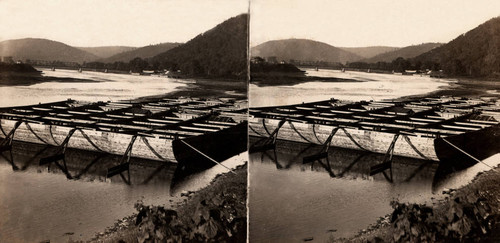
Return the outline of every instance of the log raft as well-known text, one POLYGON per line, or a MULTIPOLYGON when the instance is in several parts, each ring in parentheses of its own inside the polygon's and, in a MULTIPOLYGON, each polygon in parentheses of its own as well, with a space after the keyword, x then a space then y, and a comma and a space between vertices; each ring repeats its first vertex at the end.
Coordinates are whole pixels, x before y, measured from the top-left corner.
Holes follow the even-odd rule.
POLYGON ((329 139, 333 129, 338 129, 329 144, 338 147, 420 159, 439 161, 440 159, 436 151, 435 140, 442 138, 449 138, 463 134, 499 127, 500 105, 498 101, 489 99, 472 99, 449 97, 437 97, 399 102, 383 101, 379 102, 367 101, 356 102, 342 101, 334 99, 316 102, 282 106, 249 108, 249 135, 264 138, 273 137, 278 140, 284 140, 322 145, 329 139))
MULTIPOLYGON (((242 118, 242 114, 246 114, 245 104, 231 99, 206 99, 182 98, 175 99, 161 99, 145 101, 98 102, 94 103, 71 100, 28 106, 0 108, 0 137, 4 139, 2 145, 6 148, 11 145, 12 140, 62 147, 67 147, 133 157, 162 161, 179 162, 172 146, 173 140, 181 140, 196 136, 202 137, 208 134, 216 134, 226 129, 246 123, 242 118)), ((216 150, 216 144, 211 149, 216 150)))

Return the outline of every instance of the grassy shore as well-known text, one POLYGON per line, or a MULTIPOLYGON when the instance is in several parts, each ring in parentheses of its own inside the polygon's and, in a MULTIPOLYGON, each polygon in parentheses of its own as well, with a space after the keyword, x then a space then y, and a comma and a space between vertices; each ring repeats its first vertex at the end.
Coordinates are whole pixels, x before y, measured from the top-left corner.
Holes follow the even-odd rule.
POLYGON ((166 208, 159 206, 136 205, 137 213, 118 222, 112 227, 93 238, 90 242, 125 242, 129 243, 134 242, 246 242, 246 234, 247 216, 246 209, 247 187, 247 164, 239 167, 232 173, 219 174, 207 187, 189 195, 187 199, 172 208, 166 208))

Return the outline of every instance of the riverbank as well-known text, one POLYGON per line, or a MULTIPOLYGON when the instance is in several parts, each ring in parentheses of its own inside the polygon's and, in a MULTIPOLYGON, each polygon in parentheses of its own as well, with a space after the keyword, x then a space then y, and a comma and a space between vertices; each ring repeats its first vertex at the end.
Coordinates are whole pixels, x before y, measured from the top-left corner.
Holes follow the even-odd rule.
POLYGON ((197 79, 192 83, 190 83, 186 86, 178 89, 167 95, 172 97, 175 96, 183 96, 204 98, 218 98, 223 97, 241 99, 247 99, 247 83, 235 80, 219 80, 201 79, 197 79))
POLYGON ((99 81, 87 79, 68 78, 60 77, 43 76, 39 73, 31 74, 30 73, 24 74, 7 74, 3 73, 5 74, 0 74, 0 86, 28 86, 40 83, 49 82, 68 82, 91 83, 98 83, 103 81, 99 81))
MULTIPOLYGON (((196 79, 177 79, 177 82, 184 83, 187 85, 167 94, 162 94, 137 98, 140 99, 174 97, 183 96, 194 97, 213 98, 226 97, 240 99, 246 99, 247 95, 247 83, 241 80, 227 79, 211 79, 200 78, 196 79)), ((34 75, 30 75, 4 76, 0 75, 0 86, 28 86, 40 83, 49 82, 66 82, 91 83, 106 82, 90 79, 85 79, 69 77, 65 77, 43 76, 38 73, 34 75)), ((127 75, 131 78, 135 77, 127 73, 122 75, 127 75)), ((165 77, 166 81, 171 79, 165 77)))
POLYGON ((354 237, 347 239, 330 238, 330 242, 458 242, 462 241, 487 242, 500 242, 500 167, 491 170, 478 175, 470 184, 456 190, 444 191, 448 196, 443 200, 435 202, 431 205, 393 203, 394 210, 392 214, 382 218, 375 224, 369 228, 360 232, 354 237))
POLYGON ((397 99, 392 99, 395 101, 404 101, 412 99, 417 99, 429 97, 452 96, 458 97, 477 98, 483 96, 500 98, 500 81, 491 81, 469 80, 463 80, 459 79, 449 85, 428 93, 416 95, 404 96, 397 99))
POLYGON ((166 94, 162 94, 149 96, 140 97, 132 100, 142 101, 159 99, 168 98, 187 97, 196 98, 233 98, 237 100, 244 100, 248 98, 247 91, 247 87, 246 83, 229 81, 200 80, 194 80, 193 82, 186 85, 166 94))
POLYGON ((363 81, 354 79, 350 79, 331 77, 306 76, 302 74, 293 75, 283 74, 279 74, 281 73, 276 74, 270 73, 272 74, 252 74, 250 83, 261 87, 272 86, 279 86, 283 85, 290 86, 296 85, 302 83, 315 81, 313 82, 365 82, 363 81))
POLYGON ((188 192, 184 201, 170 208, 144 205, 140 203, 136 204, 137 213, 116 222, 114 226, 95 236, 90 242, 133 242, 158 241, 171 239, 175 242, 186 241, 196 241, 204 242, 208 241, 223 242, 245 242, 247 219, 246 209, 247 187, 247 163, 234 170, 235 173, 227 173, 219 175, 206 187, 196 192, 188 192))

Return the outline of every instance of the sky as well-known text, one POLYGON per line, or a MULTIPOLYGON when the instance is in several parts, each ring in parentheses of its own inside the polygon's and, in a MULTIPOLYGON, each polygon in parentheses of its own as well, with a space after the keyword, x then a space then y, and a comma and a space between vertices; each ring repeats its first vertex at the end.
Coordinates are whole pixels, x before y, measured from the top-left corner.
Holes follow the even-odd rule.
POLYGON ((304 38, 324 42, 334 46, 344 47, 387 46, 401 47, 429 42, 437 42, 446 43, 492 18, 500 16, 500 1, 496 0, 339 0, 251 0, 250 7, 250 46, 254 46, 270 40, 293 38, 304 38))
POLYGON ((206 31, 226 20, 239 14, 248 12, 248 0, 0 0, 0 41, 24 38, 44 38, 65 43, 69 45, 82 47, 115 45, 130 46, 142 46, 167 42, 185 42, 206 31))

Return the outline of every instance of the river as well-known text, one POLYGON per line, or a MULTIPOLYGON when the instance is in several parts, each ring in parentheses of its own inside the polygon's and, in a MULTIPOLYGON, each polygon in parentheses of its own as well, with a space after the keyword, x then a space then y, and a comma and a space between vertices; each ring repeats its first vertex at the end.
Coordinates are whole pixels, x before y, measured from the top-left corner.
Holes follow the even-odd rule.
MULTIPOLYGON (((149 205, 163 205, 167 208, 185 199, 180 193, 188 191, 195 191, 205 186, 219 174, 228 171, 219 165, 188 177, 180 178, 176 175, 176 164, 136 159, 132 159, 129 170, 110 178, 106 178, 107 169, 118 164, 121 157, 71 149, 66 150, 66 162, 59 161, 39 166, 39 159, 55 154, 54 148, 38 145, 15 142, 12 151, 12 158, 8 151, 2 152, 0 158, 0 242, 67 242, 71 240, 88 240, 96 234, 115 224, 118 220, 136 213, 133 205, 140 201, 149 205)), ((67 81, 47 82, 24 86, 0 86, 0 106, 17 106, 64 100, 68 98, 85 101, 114 100, 130 99, 154 95, 164 95, 187 86, 192 80, 180 80, 151 76, 140 76, 95 72, 78 72, 74 70, 53 70, 43 69, 44 75, 59 80, 65 77, 67 81)), ((233 168, 244 163, 248 157, 244 155, 238 155, 221 163, 227 167, 233 168)))
MULTIPOLYGON (((444 181, 435 177, 438 166, 437 162, 433 162, 399 157, 394 157, 392 169, 370 176, 370 167, 382 162, 385 155, 335 148, 329 150, 328 161, 304 164, 301 159, 320 150, 318 146, 310 147, 306 145, 278 140, 276 151, 259 152, 250 154, 249 178, 249 236, 250 242, 301 242, 305 241, 322 242, 341 237, 351 237, 386 215, 392 212, 391 201, 414 203, 432 203, 444 197, 437 188, 442 187, 444 181)), ((457 81, 442 79, 434 79, 427 76, 410 76, 356 72, 342 72, 335 70, 316 70, 308 69, 307 74, 312 76, 351 79, 362 82, 341 82, 311 81, 294 85, 264 86, 250 85, 249 95, 251 107, 292 104, 324 100, 333 98, 351 101, 393 99, 405 96, 422 95, 442 89, 446 89, 457 81)), ((448 188, 457 183, 447 178, 446 183, 448 188)), ((475 175, 472 171, 468 177, 475 175)), ((251 139, 250 144, 256 141, 251 139)))
POLYGON ((311 237, 317 242, 325 242, 330 236, 339 237, 348 237, 374 223, 381 217, 391 212, 390 201, 423 203, 431 201, 433 178, 438 163, 400 157, 395 157, 392 169, 393 177, 391 178, 389 170, 370 177, 370 167, 382 162, 384 155, 337 148, 329 149, 328 161, 303 164, 302 158, 320 151, 320 146, 309 147, 303 144, 282 141, 278 141, 276 152, 270 151, 251 154, 250 179, 250 242, 298 242, 311 237))
MULTIPOLYGON (((54 153, 53 148, 40 145, 15 142, 11 159, 9 152, 3 152, 0 157, 0 242, 39 242, 49 240, 53 242, 66 242, 70 240, 88 240, 96 234, 113 225, 118 220, 128 216, 135 212, 134 205, 140 201, 147 205, 163 205, 168 208, 185 199, 180 194, 189 191, 195 191, 205 186, 219 174, 227 171, 224 167, 216 166, 202 172, 185 177, 178 177, 176 173, 176 164, 132 158, 129 170, 106 179, 107 169, 117 165, 122 157, 73 149, 66 150, 65 163, 59 161, 44 165, 39 165, 39 160, 54 153)), ((221 163, 232 170, 245 162, 246 156, 238 155, 221 163)))
POLYGON ((285 85, 275 86, 259 86, 251 83, 249 87, 250 106, 254 107, 274 105, 282 105, 325 100, 332 98, 355 101, 366 100, 372 100, 393 99, 405 96, 425 94, 444 88, 457 81, 452 80, 431 78, 427 76, 413 75, 415 76, 405 75, 382 74, 359 72, 342 72, 338 70, 322 70, 316 71, 312 69, 306 69, 307 75, 318 77, 331 77, 356 80, 361 82, 343 82, 311 81, 289 86, 285 85))
POLYGON ((23 105, 27 105, 50 102, 65 100, 69 98, 74 100, 89 101, 115 101, 155 95, 167 94, 187 85, 191 81, 174 79, 164 77, 152 76, 143 76, 97 72, 85 71, 80 73, 75 70, 58 69, 54 71, 47 69, 40 69, 45 77, 61 78, 68 78, 67 81, 42 82, 27 86, 0 86, 0 106, 5 107, 23 105), (70 79, 76 79, 74 82, 70 79))

